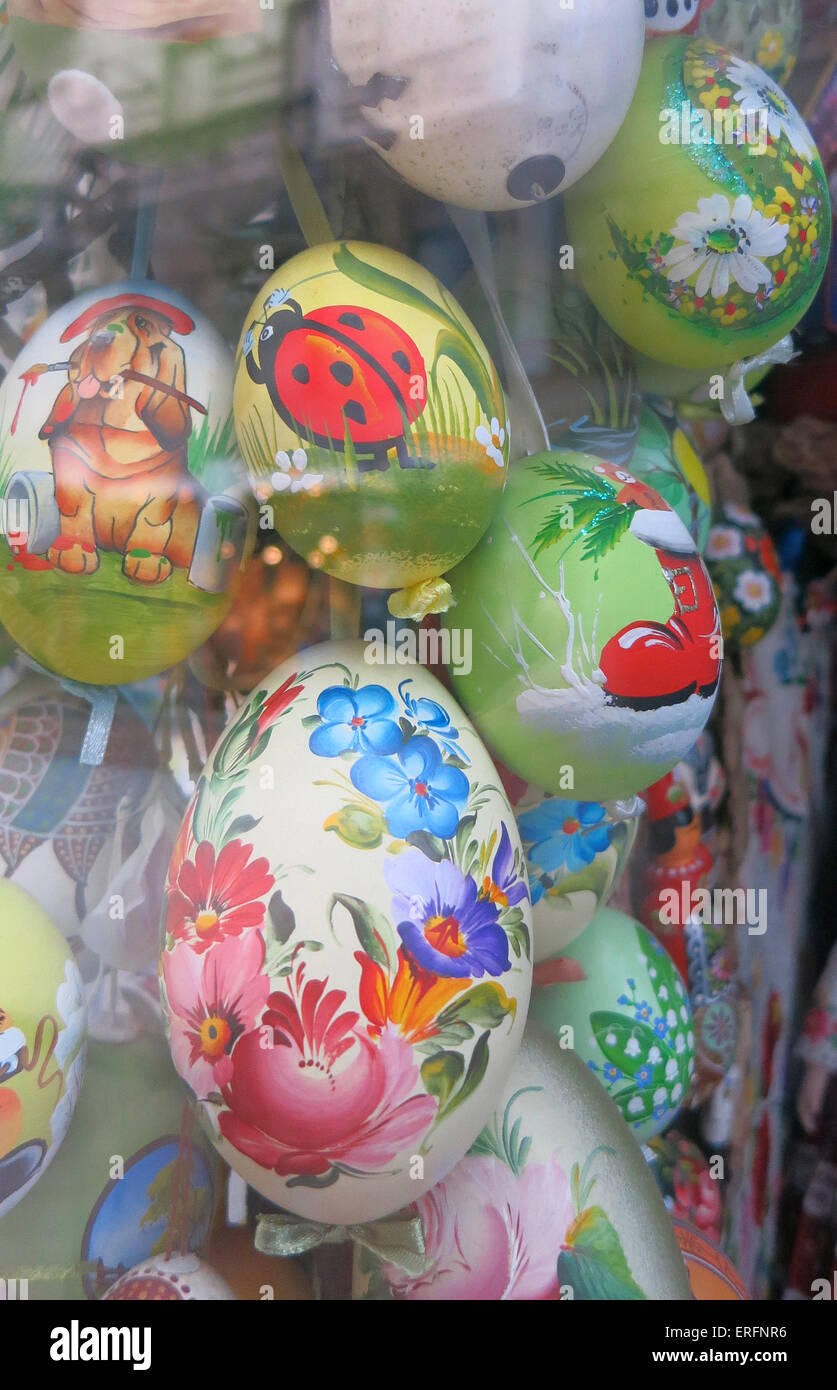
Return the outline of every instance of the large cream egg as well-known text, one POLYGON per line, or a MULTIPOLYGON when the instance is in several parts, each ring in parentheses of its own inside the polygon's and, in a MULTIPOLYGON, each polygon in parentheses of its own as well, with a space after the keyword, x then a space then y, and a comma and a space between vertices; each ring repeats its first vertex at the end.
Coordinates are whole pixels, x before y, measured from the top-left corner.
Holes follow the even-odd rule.
POLYGON ((312 647, 276 670, 244 703, 214 748, 183 824, 168 874, 166 926, 161 975, 174 1064, 196 1095, 221 1156, 259 1193, 298 1215, 339 1223, 363 1221, 396 1211, 444 1176, 464 1154, 490 1112, 519 1047, 530 990, 530 908, 525 866, 514 818, 488 755, 471 725, 437 681, 418 665, 373 664, 382 650, 349 641, 312 647))
POLYGON ((668 1214, 640 1151, 616 1110, 575 1055, 532 1024, 526 1030, 522 1051, 491 1117, 466 1156, 447 1178, 416 1203, 427 1255, 427 1269, 411 1272, 359 1249, 356 1256, 355 1296, 417 1300, 603 1300, 688 1300, 688 1281, 668 1214))
POLYGON ((642 0, 588 0, 572 6, 556 0, 521 0, 501 7, 484 0, 469 0, 453 5, 444 0, 390 0, 384 8, 374 0, 331 0, 330 17, 333 54, 367 120, 370 142, 407 182, 431 196, 459 206, 498 211, 532 204, 566 189, 596 163, 620 129, 638 81, 645 40, 642 0))

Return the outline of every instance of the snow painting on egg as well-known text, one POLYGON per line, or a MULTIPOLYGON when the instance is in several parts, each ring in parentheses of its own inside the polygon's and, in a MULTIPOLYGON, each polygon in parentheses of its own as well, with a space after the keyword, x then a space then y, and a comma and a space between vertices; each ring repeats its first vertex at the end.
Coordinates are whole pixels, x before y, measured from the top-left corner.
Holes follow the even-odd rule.
POLYGON ((473 631, 472 670, 452 669, 453 687, 491 749, 513 773, 559 795, 600 802, 636 795, 684 756, 706 724, 714 702, 721 668, 720 622, 708 576, 690 533, 661 497, 629 471, 588 455, 557 451, 520 460, 513 468, 494 522, 482 544, 449 577, 457 604, 457 622, 473 631))
POLYGON ((183 825, 168 874, 168 905, 161 977, 174 1063, 197 1097, 220 1154, 259 1193, 294 1213, 332 1222, 366 1220, 397 1210, 432 1185, 463 1155, 484 1121, 519 1047, 530 987, 530 908, 525 866, 514 820, 492 763, 473 730, 438 682, 419 666, 376 667, 373 682, 359 641, 312 647, 278 669, 243 705, 213 751, 183 825))

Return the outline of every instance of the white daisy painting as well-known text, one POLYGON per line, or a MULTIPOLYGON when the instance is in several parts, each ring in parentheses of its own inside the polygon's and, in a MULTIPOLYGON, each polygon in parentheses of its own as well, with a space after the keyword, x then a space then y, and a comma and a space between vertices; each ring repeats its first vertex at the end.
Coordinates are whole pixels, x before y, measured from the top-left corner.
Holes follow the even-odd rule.
POLYGON ((745 293, 756 294, 760 287, 772 285, 773 275, 764 260, 782 254, 787 244, 788 228, 756 210, 749 195, 739 195, 733 206, 724 194, 698 200, 697 210, 681 214, 671 232, 677 244, 665 256, 666 276, 673 283, 686 283, 696 276, 694 291, 699 299, 711 293, 715 300, 726 298, 733 280, 745 293))

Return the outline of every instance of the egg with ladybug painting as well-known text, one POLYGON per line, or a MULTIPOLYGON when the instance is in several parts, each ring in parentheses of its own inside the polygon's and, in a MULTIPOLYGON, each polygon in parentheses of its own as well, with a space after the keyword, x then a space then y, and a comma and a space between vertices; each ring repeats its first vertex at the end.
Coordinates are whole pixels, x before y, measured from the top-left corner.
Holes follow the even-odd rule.
POLYGON ((10 636, 38 663, 58 675, 93 684, 122 684, 154 675, 180 661, 210 636, 228 612, 252 546, 255 510, 235 443, 231 393, 231 354, 210 323, 175 291, 157 282, 131 280, 87 291, 56 310, 26 343, 0 386, 0 612, 10 636))
POLYGON ((770 350, 792 331, 813 301, 827 266, 831 232, 830 195, 822 160, 804 120, 782 88, 755 63, 700 36, 673 36, 648 43, 637 91, 620 133, 594 169, 566 195, 567 222, 578 272, 595 306, 613 330, 639 352, 677 367, 715 371, 770 350))
POLYGON ((289 544, 315 566, 350 582, 381 588, 403 588, 436 577, 468 553, 486 530, 504 484, 510 434, 502 389, 491 359, 471 322, 435 276, 400 254, 369 244, 346 242, 315 246, 287 262, 260 291, 247 318, 237 357, 234 404, 237 433, 260 499, 270 504, 270 521, 289 544))

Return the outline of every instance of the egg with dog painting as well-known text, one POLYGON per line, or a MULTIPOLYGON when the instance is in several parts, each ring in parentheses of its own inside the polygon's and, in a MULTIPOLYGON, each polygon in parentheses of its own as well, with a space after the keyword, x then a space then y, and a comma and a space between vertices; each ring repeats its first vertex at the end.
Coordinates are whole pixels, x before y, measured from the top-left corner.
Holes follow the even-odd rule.
POLYGON ((639 1142, 643 1142, 668 1128, 687 1099, 694 1073, 695 1036, 692 1014, 684 982, 667 952, 645 928, 623 913, 604 907, 583 933, 565 947, 562 955, 537 966, 529 1018, 561 1039, 567 1039, 610 1095, 639 1142))
POLYGON ((451 667, 452 686, 492 751, 512 773, 561 797, 599 803, 636 796, 687 753, 710 717, 720 676, 720 624, 710 581, 691 534, 670 506, 635 473, 590 455, 557 450, 519 460, 512 470, 495 521, 475 551, 448 576, 455 597, 457 624, 472 633, 471 669, 451 667))
POLYGON ((472 0, 453 6, 442 0, 391 0, 384 10, 373 0, 331 0, 330 21, 333 55, 349 86, 348 96, 365 118, 369 143, 407 182, 428 195, 459 206, 496 212, 542 201, 569 187, 603 155, 625 116, 639 76, 644 40, 642 0, 584 0, 583 4, 518 0, 513 8, 472 0))
POLYGON ((248 5, 205 0, 136 0, 115 6, 108 0, 85 0, 82 6, 64 0, 8 0, 9 28, 19 63, 38 94, 47 98, 53 114, 80 142, 97 147, 116 159, 167 165, 215 151, 269 120, 286 86, 285 49, 289 6, 286 0, 248 5))
POLYGON ((7 631, 31 658, 58 675, 93 684, 121 684, 155 674, 184 658, 215 630, 229 607, 254 534, 252 504, 235 447, 231 408, 231 356, 217 333, 178 293, 154 283, 135 280, 84 293, 55 312, 29 340, 0 386, 0 418, 5 442, 0 468, 0 608, 7 631))
POLYGON ((259 1194, 296 1215, 334 1223, 365 1221, 397 1211, 439 1180, 463 1155, 485 1121, 519 1048, 531 982, 530 907, 524 859, 512 813, 481 739, 441 685, 420 665, 371 664, 365 644, 353 641, 312 646, 278 668, 246 699, 213 750, 181 829, 168 873, 165 938, 159 969, 173 1061, 194 1095, 220 1156, 259 1194))
POLYGON ((26 892, 0 878, 0 1218, 28 1195, 54 1158, 69 1127, 84 1074, 86 1029, 86 1010, 81 979, 65 941, 45 913, 26 892))
POLYGON ((268 503, 278 533, 313 566, 348 582, 382 588, 403 588, 436 579, 471 550, 487 527, 502 491, 508 459, 509 423, 497 372, 474 326, 440 282, 423 267, 394 251, 356 241, 315 246, 288 261, 259 292, 247 317, 237 359, 234 400, 237 435, 259 497, 268 503))

